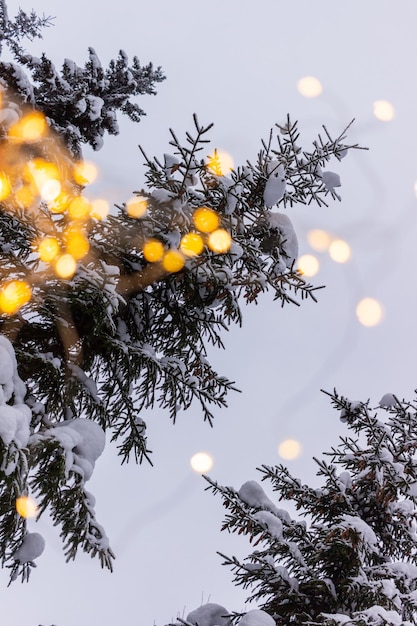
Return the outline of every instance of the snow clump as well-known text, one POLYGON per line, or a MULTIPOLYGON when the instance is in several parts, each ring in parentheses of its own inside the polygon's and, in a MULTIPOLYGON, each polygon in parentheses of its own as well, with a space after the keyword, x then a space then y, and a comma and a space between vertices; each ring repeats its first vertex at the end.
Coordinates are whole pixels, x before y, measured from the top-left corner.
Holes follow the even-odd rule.
POLYGON ((25 563, 32 562, 43 553, 45 546, 45 541, 43 537, 38 533, 27 533, 22 543, 18 549, 14 553, 13 557, 15 561, 21 564, 25 563))
POLYGON ((238 626, 275 626, 275 621, 272 617, 262 610, 254 609, 245 614, 241 620, 239 621, 238 626))
POLYGON ((228 616, 228 611, 223 606, 213 603, 208 603, 201 606, 188 614, 186 621, 195 626, 231 626, 232 623, 228 616))
POLYGON ((20 378, 17 371, 17 363, 15 353, 11 342, 4 336, 0 334, 0 437, 5 445, 9 446, 13 440, 18 448, 23 448, 27 446, 30 434, 31 409, 24 403, 24 399, 26 392, 26 386, 20 378), (13 404, 8 404, 13 400, 13 404))
POLYGON ((266 182, 263 197, 266 206, 271 207, 279 202, 284 195, 286 189, 285 170, 283 165, 276 161, 271 161, 268 165, 268 172, 269 176, 266 182))

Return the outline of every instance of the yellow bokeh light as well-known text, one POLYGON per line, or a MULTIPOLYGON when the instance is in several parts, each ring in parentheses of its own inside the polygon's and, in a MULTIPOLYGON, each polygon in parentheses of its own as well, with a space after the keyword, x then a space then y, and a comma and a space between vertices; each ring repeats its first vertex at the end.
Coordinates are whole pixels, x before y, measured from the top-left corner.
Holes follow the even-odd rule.
POLYGON ((42 199, 48 202, 54 202, 60 194, 61 190, 61 185, 59 181, 55 179, 49 179, 41 186, 40 192, 42 199))
POLYGON ((307 277, 311 277, 317 274, 319 270, 320 265, 318 259, 314 255, 308 254, 303 254, 298 260, 298 268, 301 273, 307 277))
POLYGON ((232 239, 230 235, 226 230, 222 229, 218 229, 211 233, 208 239, 208 245, 211 250, 218 253, 225 253, 231 248, 232 239))
POLYGON ((9 137, 23 141, 32 142, 40 140, 45 134, 47 130, 47 124, 44 116, 41 112, 33 111, 22 118, 9 129, 9 137))
POLYGON ((329 248, 329 254, 332 259, 333 260, 338 263, 344 263, 348 261, 351 255, 351 250, 349 244, 343 240, 337 239, 339 240, 334 240, 331 244, 329 248))
POLYGON ((4 284, 0 289, 0 312, 5 314, 12 315, 17 312, 20 308, 30 300, 32 293, 31 288, 26 281, 18 280, 13 280, 4 284))
POLYGON ((201 207, 196 209, 193 215, 193 220, 196 227, 200 231, 205 233, 209 233, 217 229, 220 222, 218 214, 214 210, 207 207, 201 207))
POLYGON ((21 517, 28 518, 36 517, 38 511, 38 507, 36 503, 33 499, 28 496, 21 496, 16 499, 16 511, 21 517))
POLYGON ((71 218, 81 220, 87 218, 90 214, 91 210, 91 206, 88 200, 82 196, 78 196, 71 201, 68 208, 68 212, 71 218))
POLYGON ((62 213, 66 210, 68 206, 71 201, 71 197, 64 193, 60 193, 53 201, 48 204, 48 207, 52 213, 58 214, 62 213))
POLYGON ((0 201, 1 201, 8 197, 11 191, 11 186, 9 180, 5 174, 4 173, 0 173, 0 201))
POLYGON ((356 310, 356 314, 358 319, 361 324, 367 327, 372 327, 378 325, 382 321, 383 315, 383 310, 382 306, 379 301, 370 297, 368 297, 361 300, 357 305, 356 310))
POLYGON ((96 180, 98 173, 97 166, 93 162, 89 161, 81 161, 74 166, 73 174, 75 182, 81 186, 84 186, 90 184, 96 180))
POLYGON ((321 82, 316 78, 312 76, 307 76, 300 79, 297 83, 297 88, 300 94, 305 97, 310 98, 314 98, 319 96, 323 92, 323 88, 321 82))
POLYGON ((146 214, 147 210, 147 199, 142 197, 138 197, 134 197, 130 199, 126 205, 126 211, 129 216, 133 218, 137 218, 137 219, 142 217, 146 214))
POLYGON ((297 458, 301 455, 302 451, 302 447, 299 441, 292 439, 286 439, 279 444, 278 449, 278 453, 283 459, 288 460, 293 460, 297 458))
POLYGON ((73 256, 69 253, 65 253, 58 258, 54 266, 56 274, 61 278, 66 279, 71 278, 75 273, 77 266, 76 262, 73 256))
POLYGON ((152 262, 157 262, 161 260, 164 254, 164 248, 163 244, 159 241, 154 239, 151 239, 146 242, 143 247, 143 251, 144 257, 147 261, 152 262))
POLYGON ((323 230, 317 229, 312 229, 307 234, 307 240, 309 244, 315 251, 322 252, 328 249, 331 243, 332 239, 331 235, 327 232, 323 230))
POLYGON ((180 251, 176 250, 168 250, 164 256, 162 263, 165 270, 172 273, 180 271, 184 267, 185 259, 183 255, 180 251))
POLYGON ((190 462, 191 467, 196 473, 203 474, 211 470, 214 464, 214 459, 209 453, 205 452, 198 452, 191 457, 190 462))
POLYGON ((202 237, 197 233, 190 232, 183 236, 180 243, 180 248, 183 254, 189 257, 198 256, 203 251, 204 247, 204 242, 202 237))
POLYGON ((99 199, 92 200, 90 211, 90 217, 99 220, 103 220, 108 216, 109 212, 109 203, 104 199, 99 199))
POLYGON ((228 152, 221 150, 215 150, 214 154, 208 157, 207 168, 213 173, 218 176, 224 176, 229 173, 233 170, 234 162, 232 156, 228 152))
POLYGON ((70 227, 64 234, 66 243, 66 249, 69 254, 76 260, 80 260, 86 256, 89 250, 89 240, 81 230, 75 229, 70 227))
POLYGON ((392 121, 395 116, 395 110, 393 105, 389 101, 383 100, 378 100, 373 103, 373 111, 374 115, 378 120, 383 121, 392 121))
POLYGON ((55 237, 44 237, 40 242, 38 246, 38 253, 41 260, 45 262, 52 262, 56 257, 59 253, 60 249, 60 245, 58 241, 55 237))
POLYGON ((25 173, 33 180, 38 190, 41 195, 44 187, 47 193, 47 187, 44 186, 53 181, 54 186, 59 180, 59 171, 57 166, 42 159, 36 159, 29 162, 25 173))
POLYGON ((17 203, 21 205, 25 208, 29 207, 34 201, 35 197, 33 191, 29 185, 24 185, 14 192, 14 198, 17 203))

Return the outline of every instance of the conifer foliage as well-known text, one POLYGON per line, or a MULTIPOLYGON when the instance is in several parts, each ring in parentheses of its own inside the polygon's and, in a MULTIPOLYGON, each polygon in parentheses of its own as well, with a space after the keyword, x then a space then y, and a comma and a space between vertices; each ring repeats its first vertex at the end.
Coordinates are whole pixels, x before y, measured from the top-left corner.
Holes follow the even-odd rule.
POLYGON ((143 112, 133 97, 154 92, 154 84, 163 79, 160 68, 142 67, 136 58, 130 67, 124 52, 104 70, 92 49, 84 69, 67 60, 59 73, 45 55, 36 59, 24 50, 21 39, 38 37, 49 20, 20 12, 14 20, 8 18, 6 4, 0 0, 1 43, 11 51, 14 61, 0 61, 1 110, 0 121, 0 341, 0 554, 2 563, 11 568, 11 578, 27 578, 44 545, 41 535, 27 532, 24 498, 35 496, 41 514, 47 510, 60 529, 68 560, 74 558, 79 548, 99 557, 103 566, 111 568, 113 555, 104 531, 94 516, 94 497, 84 488, 104 447, 104 432, 118 443, 122 461, 150 459, 142 410, 160 406, 175 420, 179 411, 197 401, 205 420, 212 424, 212 405, 223 406, 234 383, 213 369, 206 357, 208 343, 222 347, 221 333, 231 323, 241 323, 241 302, 256 302, 260 294, 269 289, 280 304, 295 303, 307 297, 315 298, 314 289, 293 266, 298 253, 297 235, 287 214, 271 210, 276 206, 289 209, 295 204, 325 203, 329 197, 337 199, 338 176, 326 169, 330 160, 340 161, 352 146, 345 143, 345 130, 333 139, 325 128, 310 150, 300 148, 298 127, 288 117, 262 145, 257 160, 229 172, 223 171, 217 153, 209 154, 209 126, 202 125, 194 115, 193 128, 182 141, 171 130, 170 153, 157 160, 146 157, 147 171, 145 188, 137 192, 134 202, 118 206, 105 220, 98 217, 83 195, 85 181, 77 175, 83 143, 99 149, 104 132, 117 133, 117 110, 138 122, 143 112))
MULTIPOLYGON (((371 408, 370 402, 352 402, 334 392, 331 396, 332 403, 350 432, 322 460, 316 459, 322 487, 314 488, 293 477, 285 466, 259 468, 263 480, 269 482, 280 500, 293 502, 301 517, 293 519, 286 510, 277 507, 256 480, 247 482, 238 490, 220 486, 209 478, 210 489, 221 496, 227 511, 222 530, 247 535, 255 548, 244 561, 222 555, 225 564, 233 569, 236 584, 250 590, 250 597, 272 618, 277 626, 297 624, 336 626, 344 624, 359 626, 409 625, 417 623, 417 462, 415 455, 417 444, 417 406, 386 393, 377 409, 371 408)), ((245 623, 240 615, 234 614, 234 623, 245 623)))

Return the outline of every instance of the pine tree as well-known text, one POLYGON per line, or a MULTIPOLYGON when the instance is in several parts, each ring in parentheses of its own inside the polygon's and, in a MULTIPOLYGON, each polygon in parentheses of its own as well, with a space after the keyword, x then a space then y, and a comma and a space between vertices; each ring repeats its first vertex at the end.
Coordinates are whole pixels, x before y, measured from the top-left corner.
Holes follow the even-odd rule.
MULTIPOLYGON (((303 484, 282 465, 276 467, 262 466, 259 470, 263 480, 270 482, 279 499, 294 503, 301 517, 293 519, 286 510, 277 507, 256 480, 247 482, 237 491, 208 479, 212 493, 220 494, 227 512, 222 529, 232 533, 247 535, 255 549, 244 561, 222 555, 225 564, 232 568, 235 583, 251 590, 249 600, 256 601, 276 626, 298 624, 334 626, 342 625, 407 626, 417 623, 417 467, 415 455, 417 444, 417 405, 386 393, 376 410, 368 402, 352 402, 334 392, 330 395, 333 405, 351 433, 340 438, 339 445, 326 454, 328 459, 315 459, 323 485, 318 488, 303 484)), ((241 614, 233 614, 233 624, 246 624, 241 614)), ((204 626, 212 626, 216 623, 208 620, 204 626)))
POLYGON ((161 159, 146 158, 146 185, 130 203, 119 206, 106 219, 82 196, 86 182, 81 155, 82 143, 99 149, 105 132, 117 133, 117 110, 138 122, 143 112, 132 97, 154 92, 154 84, 163 78, 160 68, 142 67, 136 58, 130 68, 124 52, 104 70, 92 48, 84 69, 67 60, 59 73, 44 54, 40 60, 25 52, 21 39, 38 37, 49 20, 20 12, 14 20, 8 18, 4 0, 0 2, 0 43, 11 51, 14 62, 0 62, 1 107, 0 116, 0 333, 0 552, 3 565, 11 567, 11 578, 27 579, 36 558, 43 549, 42 536, 27 533, 25 506, 30 506, 30 495, 36 497, 41 515, 46 509, 60 529, 68 560, 74 558, 79 548, 99 557, 103 566, 111 568, 113 556, 105 532, 94 516, 94 498, 84 487, 104 446, 104 430, 119 446, 122 463, 133 456, 137 463, 150 457, 142 411, 157 406, 166 409, 174 422, 179 411, 199 402, 204 419, 212 423, 211 405, 223 406, 234 383, 215 371, 206 358, 208 343, 222 347, 221 333, 230 323, 241 323, 241 302, 256 302, 262 292, 271 291, 282 305, 315 296, 315 290, 294 267, 298 251, 297 236, 287 214, 271 211, 275 205, 290 208, 295 204, 326 203, 327 198, 340 198, 333 188, 339 185, 338 175, 325 169, 330 159, 341 160, 352 146, 345 143, 345 130, 333 139, 325 128, 309 151, 300 148, 298 126, 288 118, 263 143, 256 162, 224 173, 216 152, 207 160, 210 125, 203 126, 194 115, 194 128, 182 141, 171 131, 170 152, 161 159))

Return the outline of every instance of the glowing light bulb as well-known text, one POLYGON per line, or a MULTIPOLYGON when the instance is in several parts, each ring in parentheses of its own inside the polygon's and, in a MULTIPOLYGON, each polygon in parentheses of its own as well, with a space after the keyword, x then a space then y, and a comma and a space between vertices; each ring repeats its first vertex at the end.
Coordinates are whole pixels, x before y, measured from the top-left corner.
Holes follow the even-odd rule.
POLYGON ((361 324, 367 327, 372 327, 378 325, 382 321, 383 315, 383 310, 381 305, 379 301, 370 297, 368 297, 361 300, 357 305, 356 310, 356 314, 358 319, 361 324))
POLYGON ((89 240, 81 230, 75 229, 70 227, 64 234, 66 242, 66 249, 69 254, 76 260, 80 260, 86 256, 89 250, 89 240))
POLYGON ((392 121, 395 116, 395 110, 393 105, 389 101, 383 100, 378 100, 373 103, 373 111, 374 115, 378 120, 383 121, 392 121))
POLYGON ((320 265, 318 259, 314 255, 308 254, 303 254, 298 260, 298 268, 301 273, 307 277, 311 277, 317 274, 319 270, 320 265))
POLYGON ((185 263, 185 259, 181 252, 177 250, 168 250, 164 256, 162 262, 163 266, 166 271, 174 273, 179 271, 183 268, 185 263))
POLYGON ((328 249, 330 245, 332 240, 331 235, 327 232, 323 230, 317 229, 312 229, 307 234, 307 240, 309 244, 315 251, 322 252, 328 249))
POLYGON ((16 499, 16 511, 21 517, 28 518, 36 517, 38 511, 38 507, 36 503, 33 499, 28 496, 21 496, 16 499))
POLYGON ((47 202, 52 202, 56 200, 59 195, 61 191, 61 185, 59 181, 55 179, 48 179, 42 186, 40 190, 40 194, 43 200, 47 202))
POLYGON ((218 214, 214 210, 207 207, 200 207, 194 212, 193 216, 193 220, 196 227, 200 231, 205 233, 209 233, 217 229, 220 222, 218 214))
POLYGON ((323 92, 323 88, 321 82, 316 78, 312 76, 307 76, 300 79, 297 83, 297 88, 300 94, 308 98, 314 98, 319 96, 323 92))
POLYGON ((232 156, 228 152, 221 150, 215 150, 214 154, 208 157, 207 168, 213 173, 218 176, 224 176, 229 173, 233 170, 234 162, 232 156))
POLYGON ((44 115, 37 110, 26 115, 10 127, 9 132, 9 137, 23 141, 30 142, 34 142, 40 140, 46 133, 48 127, 44 115))
POLYGON ((293 460, 300 456, 302 451, 302 447, 299 441, 292 439, 288 439, 281 442, 278 447, 278 453, 283 459, 288 460, 293 460))
POLYGON ((211 233, 208 239, 208 245, 211 250, 218 253, 225 253, 231 248, 232 239, 230 235, 226 230, 222 229, 218 229, 211 233))
POLYGON ((143 247, 143 254, 145 259, 150 262, 157 262, 161 260, 164 254, 164 246, 160 241, 153 239, 146 241, 143 247))
POLYGON ((204 247, 204 242, 201 236, 197 233, 190 232, 183 236, 180 243, 180 248, 183 254, 190 257, 198 256, 203 251, 204 247))
POLYGON ((190 464, 192 468, 196 473, 203 474, 211 470, 213 466, 214 462, 213 458, 209 453, 203 452, 198 452, 192 456, 190 460, 190 464))
POLYGON ((84 186, 90 184, 96 180, 98 173, 98 168, 93 162, 89 161, 81 161, 74 166, 73 174, 75 182, 81 186, 84 186))
POLYGON ((348 261, 351 255, 351 250, 349 244, 343 240, 334 240, 331 244, 329 248, 329 254, 332 259, 333 260, 338 263, 344 263, 348 261))
POLYGON ((0 289, 0 312, 10 315, 14 314, 25 304, 30 300, 32 293, 31 288, 26 281, 18 280, 13 280, 4 284, 0 289))
POLYGON ((41 260, 49 263, 53 261, 59 253, 60 249, 60 245, 58 241, 55 237, 44 237, 40 242, 38 246, 38 253, 41 260))
POLYGON ((126 211, 129 216, 133 218, 141 218, 146 214, 147 210, 147 199, 139 196, 140 197, 134 197, 127 202, 126 207, 126 211))
POLYGON ((102 220, 106 218, 109 213, 109 203, 104 199, 96 199, 91 202, 90 217, 98 220, 102 220))
POLYGON ((78 196, 72 200, 68 208, 68 212, 71 218, 81 220, 87 218, 90 214, 91 210, 91 206, 89 202, 83 196, 78 196))
POLYGON ((55 263, 54 268, 56 273, 60 278, 67 279, 71 278, 75 273, 77 267, 77 263, 72 255, 68 253, 65 253, 58 258, 55 263))

